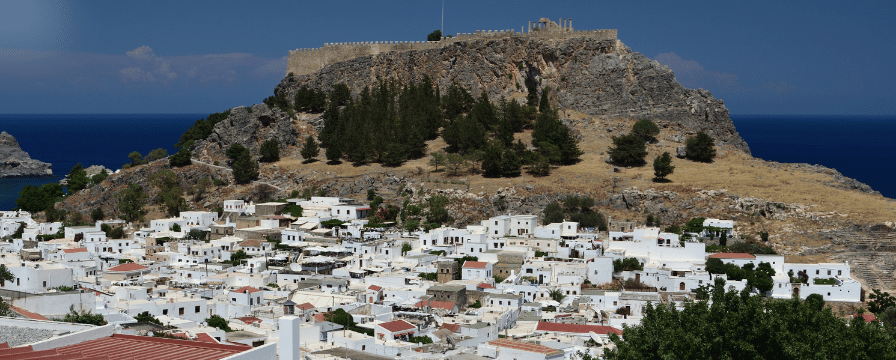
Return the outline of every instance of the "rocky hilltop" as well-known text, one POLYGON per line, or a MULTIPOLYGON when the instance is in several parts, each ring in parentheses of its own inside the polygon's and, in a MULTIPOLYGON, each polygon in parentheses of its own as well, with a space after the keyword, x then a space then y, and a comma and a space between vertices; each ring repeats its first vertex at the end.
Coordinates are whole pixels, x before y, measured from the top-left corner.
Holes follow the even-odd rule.
MULTIPOLYGON (((866 286, 896 290, 895 201, 881 196, 868 186, 828 168, 806 164, 784 164, 753 158, 745 141, 738 134, 723 103, 704 90, 688 90, 678 83, 670 69, 630 50, 619 41, 588 38, 540 39, 510 38, 458 40, 443 47, 359 56, 324 66, 319 72, 284 78, 274 91, 290 100, 301 86, 330 91, 335 84, 345 83, 355 92, 384 80, 415 82, 429 75, 443 92, 455 81, 476 95, 484 90, 494 101, 501 97, 520 99, 526 95, 526 79, 534 80, 540 90, 550 86, 553 106, 559 109, 561 120, 573 130, 584 153, 578 163, 553 169, 547 178, 524 173, 516 178, 486 178, 474 170, 453 176, 430 166, 427 158, 413 159, 395 168, 376 164, 328 163, 321 154, 316 161, 305 161, 297 153, 307 135, 316 135, 322 124, 322 114, 300 113, 294 116, 264 104, 233 108, 225 119, 217 123, 206 138, 195 142, 192 165, 172 169, 164 159, 124 170, 94 186, 67 197, 57 208, 84 213, 99 206, 106 213, 117 213, 119 192, 129 184, 141 184, 149 193, 150 218, 164 216, 159 204, 159 190, 148 178, 166 168, 175 172, 185 190, 183 195, 193 209, 213 210, 227 199, 261 201, 289 197, 296 190, 366 201, 367 190, 373 190, 390 205, 424 207, 433 196, 445 196, 452 226, 472 225, 487 217, 506 213, 540 214, 547 205, 574 194, 593 197, 596 211, 610 218, 645 223, 649 215, 663 226, 679 225, 696 216, 735 219, 739 237, 728 241, 764 243, 793 262, 849 261, 856 275, 866 286), (648 160, 667 152, 675 154, 689 136, 701 130, 716 139, 718 155, 711 164, 674 158, 675 169, 666 182, 654 182, 652 166, 617 168, 605 162, 613 137, 627 134, 637 119, 652 118, 661 131, 647 147, 648 160), (232 170, 227 167, 225 151, 231 144, 242 144, 257 158, 261 142, 276 138, 281 146, 281 161, 260 164, 258 180, 245 185, 233 185, 232 170)), ((426 153, 447 148, 442 139, 428 141, 426 153)), ((516 134, 516 138, 529 143, 530 131, 516 134)))
POLYGON ((485 91, 492 99, 519 96, 526 91, 525 82, 528 77, 534 80, 539 89, 550 87, 554 104, 557 108, 581 112, 602 121, 618 118, 645 118, 666 120, 682 127, 682 136, 704 131, 716 140, 716 144, 749 153, 749 147, 737 132, 723 101, 714 98, 708 91, 688 89, 677 82, 671 69, 632 50, 618 40, 600 40, 584 36, 564 39, 543 39, 520 37, 458 41, 441 48, 385 53, 359 57, 327 66, 315 74, 285 77, 275 90, 275 94, 285 94, 290 99, 301 86, 329 90, 336 84, 345 83, 356 93, 366 86, 373 86, 382 80, 395 80, 401 83, 420 82, 426 75, 435 80, 443 94, 452 83, 458 83, 475 95, 485 91))
POLYGON ((0 133, 0 178, 9 177, 52 176, 52 165, 48 163, 32 159, 29 154, 22 150, 14 137, 4 131, 0 133))
POLYGON ((276 139, 281 148, 281 154, 288 155, 290 147, 294 147, 297 143, 299 132, 286 113, 277 108, 271 109, 267 104, 257 104, 250 107, 241 106, 231 109, 228 117, 217 124, 207 139, 197 141, 194 152, 194 156, 199 159, 209 161, 226 160, 226 150, 230 145, 238 144, 248 149, 252 154, 258 154, 262 142, 271 139, 276 139))

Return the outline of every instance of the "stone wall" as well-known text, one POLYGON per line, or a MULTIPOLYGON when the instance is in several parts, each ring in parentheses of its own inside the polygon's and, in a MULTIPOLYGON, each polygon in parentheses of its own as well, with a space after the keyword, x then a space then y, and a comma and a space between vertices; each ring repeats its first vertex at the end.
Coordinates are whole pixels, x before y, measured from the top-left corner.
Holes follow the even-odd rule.
POLYGON ((519 37, 543 39, 565 39, 573 37, 586 37, 601 40, 617 40, 617 29, 611 29, 576 31, 571 27, 571 19, 561 19, 559 24, 548 19, 542 18, 538 21, 530 21, 527 29, 522 27, 520 33, 512 29, 504 30, 478 30, 472 33, 458 33, 453 37, 443 37, 441 41, 381 41, 337 43, 325 43, 323 47, 300 49, 289 51, 287 69, 286 74, 305 75, 314 73, 329 65, 359 57, 387 53, 440 48, 459 42, 474 40, 519 37))

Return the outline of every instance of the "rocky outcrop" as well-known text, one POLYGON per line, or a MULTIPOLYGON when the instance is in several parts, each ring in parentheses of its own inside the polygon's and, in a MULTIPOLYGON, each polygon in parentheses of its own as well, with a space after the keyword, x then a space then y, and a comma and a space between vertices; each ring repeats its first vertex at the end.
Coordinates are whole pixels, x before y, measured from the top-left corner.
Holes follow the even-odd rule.
POLYGON ((633 51, 618 40, 598 40, 586 37, 552 40, 509 37, 501 39, 460 41, 443 48, 389 53, 361 57, 327 66, 315 74, 285 77, 275 90, 275 94, 286 94, 290 99, 302 85, 329 91, 335 84, 346 83, 355 93, 382 80, 395 80, 402 83, 420 82, 426 75, 435 80, 443 93, 453 82, 462 85, 475 95, 485 91, 493 100, 526 92, 525 79, 532 78, 540 89, 552 88, 552 102, 561 109, 575 110, 605 120, 617 118, 646 118, 666 120, 682 125, 684 136, 703 131, 713 137, 719 146, 735 148, 750 153, 747 144, 738 134, 722 101, 714 98, 708 91, 687 89, 676 81, 673 73, 669 68, 633 51))
MULTIPOLYGON (((92 165, 84 169, 88 179, 104 171, 108 176, 114 173, 111 169, 107 169, 102 165, 92 165)), ((71 174, 66 174, 59 182, 60 185, 67 186, 71 174)))
POLYGON ((52 165, 48 163, 32 159, 29 154, 22 150, 14 137, 4 131, 0 133, 0 178, 7 177, 53 176, 52 165))
POLYGON ((289 146, 294 146, 298 143, 299 133, 287 114, 282 112, 278 109, 272 109, 264 104, 257 104, 249 108, 242 106, 231 109, 228 118, 216 124, 212 133, 207 139, 198 141, 195 145, 194 156, 201 160, 209 162, 226 159, 226 149, 233 144, 239 144, 248 149, 255 157, 259 157, 259 149, 262 142, 271 139, 277 140, 282 152, 289 146))

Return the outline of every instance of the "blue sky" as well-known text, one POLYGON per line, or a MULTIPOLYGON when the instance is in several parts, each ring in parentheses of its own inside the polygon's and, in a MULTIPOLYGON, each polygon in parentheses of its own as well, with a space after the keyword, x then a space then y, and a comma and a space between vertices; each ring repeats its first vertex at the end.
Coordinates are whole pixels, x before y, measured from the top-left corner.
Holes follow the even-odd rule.
MULTIPOLYGON (((442 1, 295 1, 273 2, 197 1, 0 1, 0 113, 208 113, 262 101, 285 74, 286 55, 289 49, 318 47, 327 42, 394 40, 425 40, 426 34, 440 27, 442 1)), ((896 115, 892 86, 896 81, 895 3, 882 1, 832 2, 720 2, 714 1, 625 3, 617 1, 445 1, 445 34, 488 29, 520 29, 528 20, 572 18, 575 29, 618 28, 620 39, 630 48, 671 67, 684 86, 705 88, 724 101, 732 114, 896 115)))

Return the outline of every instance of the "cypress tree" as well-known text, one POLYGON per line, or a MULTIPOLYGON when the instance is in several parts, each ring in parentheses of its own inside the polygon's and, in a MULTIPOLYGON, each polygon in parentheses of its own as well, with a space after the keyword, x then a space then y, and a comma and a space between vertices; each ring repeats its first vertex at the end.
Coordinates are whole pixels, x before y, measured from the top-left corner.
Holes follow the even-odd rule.
POLYGON ((309 136, 304 143, 302 148, 300 152, 302 157, 308 162, 312 161, 316 157, 319 155, 320 150, 318 145, 315 140, 314 136, 309 136))
POLYGON ((269 139, 261 144, 259 151, 261 155, 261 161, 268 162, 272 162, 279 161, 280 157, 279 148, 279 142, 275 139, 269 139))
POLYGON ((671 156, 669 152, 665 152, 660 156, 656 157, 653 163, 655 177, 655 181, 660 180, 665 180, 666 176, 667 176, 673 173, 675 166, 671 165, 671 156))
POLYGON ((502 155, 503 151, 496 143, 490 143, 483 154, 481 166, 483 172, 483 176, 488 177, 500 177, 502 174, 502 155))
POLYGON ((327 160, 331 163, 338 163, 342 157, 343 153, 342 152, 341 145, 337 142, 335 142, 326 148, 326 156, 327 160))
POLYGON ((502 176, 507 177, 516 177, 521 175, 521 171, 522 165, 520 159, 517 155, 513 150, 508 148, 504 152, 502 156, 501 168, 502 176))

